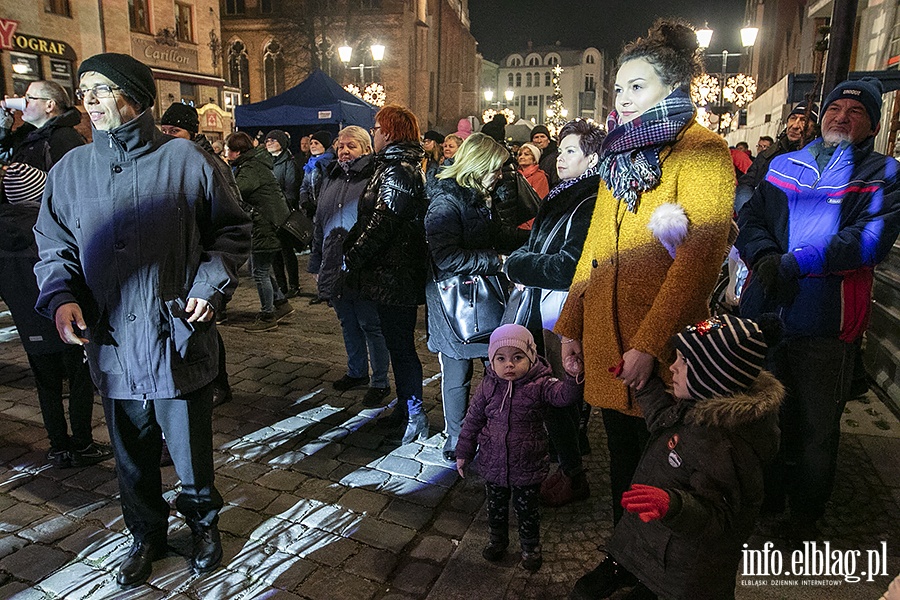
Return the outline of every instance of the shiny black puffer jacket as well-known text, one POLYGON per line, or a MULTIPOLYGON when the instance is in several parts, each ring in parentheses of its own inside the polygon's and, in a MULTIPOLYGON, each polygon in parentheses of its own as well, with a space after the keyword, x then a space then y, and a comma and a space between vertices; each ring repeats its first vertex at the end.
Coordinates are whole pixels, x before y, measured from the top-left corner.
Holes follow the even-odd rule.
POLYGON ((400 306, 416 306, 424 303, 424 293, 427 274, 427 251, 424 222, 427 205, 424 174, 421 165, 424 153, 419 143, 394 143, 381 150, 375 157, 375 170, 360 199, 358 217, 344 244, 344 267, 346 271, 343 285, 359 292, 360 297, 382 304, 400 306))

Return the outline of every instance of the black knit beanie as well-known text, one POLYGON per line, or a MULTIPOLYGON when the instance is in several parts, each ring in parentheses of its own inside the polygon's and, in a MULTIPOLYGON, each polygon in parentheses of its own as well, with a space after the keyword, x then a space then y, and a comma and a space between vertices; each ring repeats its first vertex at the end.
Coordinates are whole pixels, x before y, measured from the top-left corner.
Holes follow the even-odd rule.
POLYGON ((194 107, 177 101, 168 107, 161 119, 160 125, 176 126, 193 134, 197 134, 199 130, 199 119, 197 111, 194 107))
POLYGON ((858 80, 848 80, 837 85, 828 95, 823 104, 823 115, 831 103, 838 99, 852 99, 861 103, 869 116, 873 130, 880 123, 884 89, 881 81, 872 77, 864 77, 858 80))
POLYGON ((329 132, 324 130, 320 130, 312 134, 310 137, 320 142, 324 147, 327 151, 330 146, 332 142, 332 136, 329 132))
POLYGON ((692 398, 696 400, 722 396, 730 396, 749 388, 758 377, 765 364, 767 351, 770 345, 777 343, 781 333, 781 324, 774 315, 762 315, 758 323, 749 319, 742 319, 725 314, 708 319, 695 325, 688 326, 674 338, 675 345, 687 362, 687 388, 692 398))
POLYGON ((541 133, 545 135, 549 138, 551 138, 550 132, 546 126, 542 125, 538 125, 531 129, 531 139, 533 140, 535 135, 541 133))
POLYGON ((116 53, 105 53, 92 56, 82 62, 78 71, 79 78, 86 72, 96 72, 106 77, 122 89, 125 94, 139 104, 142 109, 147 109, 154 104, 156 96, 156 85, 151 71, 148 66, 128 55, 116 53))
POLYGON ((433 130, 429 130, 423 135, 423 139, 435 141, 438 144, 443 144, 445 137, 438 132, 433 130))
POLYGON ((274 139, 280 144, 282 150, 288 150, 290 142, 288 136, 284 131, 278 130, 272 130, 267 133, 265 140, 274 139))

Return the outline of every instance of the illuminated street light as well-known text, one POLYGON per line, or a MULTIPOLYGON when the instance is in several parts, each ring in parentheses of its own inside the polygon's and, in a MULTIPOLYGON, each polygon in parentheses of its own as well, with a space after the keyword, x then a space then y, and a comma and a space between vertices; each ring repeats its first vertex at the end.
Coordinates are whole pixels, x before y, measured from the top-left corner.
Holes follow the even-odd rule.
POLYGON ((354 70, 359 70, 360 76, 360 89, 366 89, 365 69, 372 69, 374 78, 374 71, 377 67, 379 63, 383 60, 385 52, 385 46, 376 43, 371 45, 370 49, 375 65, 366 65, 362 62, 356 66, 349 66, 352 56, 353 48, 346 44, 338 48, 339 59, 345 64, 346 68, 354 70))

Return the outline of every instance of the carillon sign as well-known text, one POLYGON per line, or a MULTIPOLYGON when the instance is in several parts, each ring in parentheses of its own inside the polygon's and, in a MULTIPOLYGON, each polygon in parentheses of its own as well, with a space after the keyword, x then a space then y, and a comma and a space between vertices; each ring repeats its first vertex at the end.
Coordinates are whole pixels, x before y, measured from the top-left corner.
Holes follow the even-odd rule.
POLYGON ((0 18, 0 49, 4 50, 26 52, 37 54, 47 55, 72 61, 76 60, 76 54, 73 48, 63 41, 50 40, 34 36, 17 33, 18 21, 0 18))

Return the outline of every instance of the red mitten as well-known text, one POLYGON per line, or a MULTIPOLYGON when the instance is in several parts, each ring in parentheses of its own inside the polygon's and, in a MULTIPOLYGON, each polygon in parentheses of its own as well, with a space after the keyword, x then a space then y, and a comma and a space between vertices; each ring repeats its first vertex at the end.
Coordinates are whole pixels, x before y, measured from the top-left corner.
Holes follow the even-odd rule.
POLYGON ((639 484, 633 484, 630 489, 623 494, 621 504, 628 512, 637 513, 642 521, 647 522, 665 517, 669 507, 670 495, 664 490, 656 487, 639 484))

